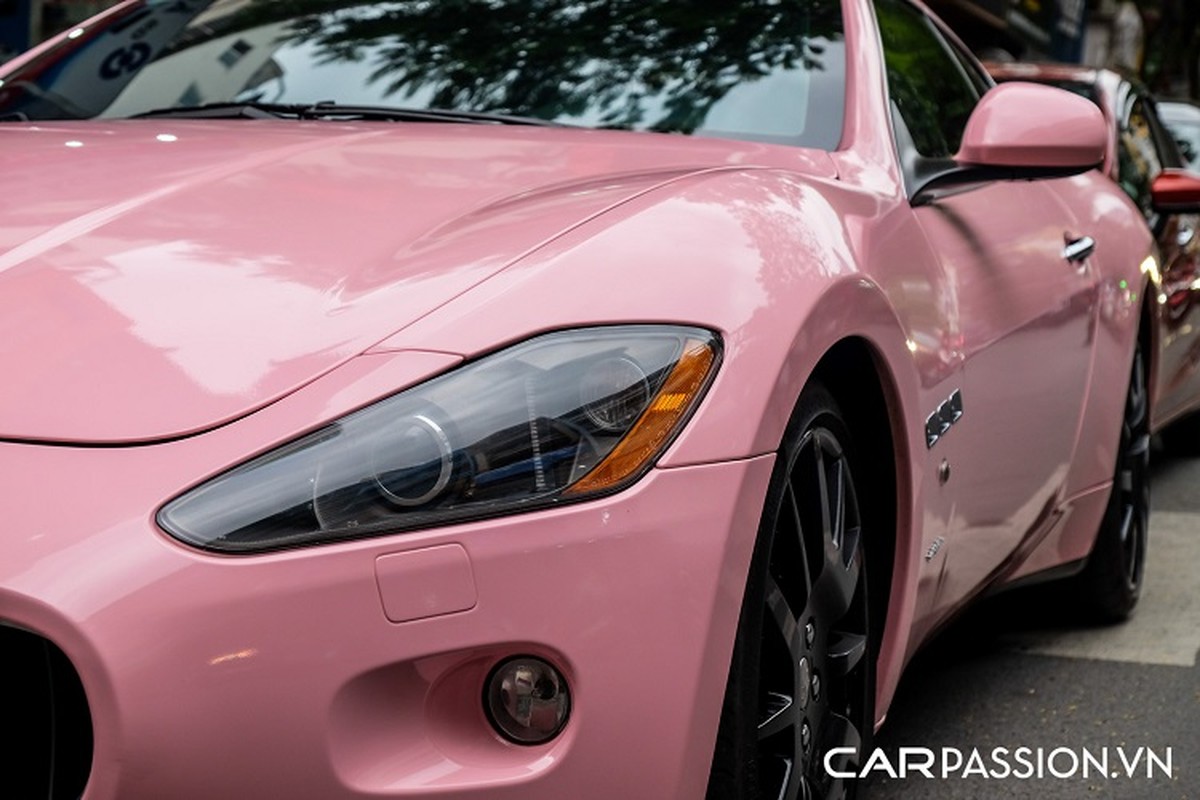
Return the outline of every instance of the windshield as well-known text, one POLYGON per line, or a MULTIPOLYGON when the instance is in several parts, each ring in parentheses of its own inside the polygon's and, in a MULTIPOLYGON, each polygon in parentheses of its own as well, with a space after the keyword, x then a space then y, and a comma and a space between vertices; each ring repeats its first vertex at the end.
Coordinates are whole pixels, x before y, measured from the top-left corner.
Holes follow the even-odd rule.
POLYGON ((34 120, 127 117, 168 108, 190 108, 214 103, 347 104, 505 114, 581 126, 684 133, 834 148, 841 135, 845 69, 840 1, 682 3, 675 0, 409 0, 358 3, 323 0, 142 0, 129 3, 99 22, 82 25, 48 53, 0 75, 0 120, 34 120))

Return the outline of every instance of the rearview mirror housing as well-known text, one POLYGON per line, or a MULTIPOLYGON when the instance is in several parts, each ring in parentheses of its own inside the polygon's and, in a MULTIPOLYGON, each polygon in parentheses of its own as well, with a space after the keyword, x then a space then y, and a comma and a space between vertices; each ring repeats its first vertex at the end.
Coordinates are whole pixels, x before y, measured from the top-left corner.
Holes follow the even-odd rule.
POLYGON ((1089 100, 1064 90, 1032 83, 1010 82, 995 87, 982 98, 967 122, 961 146, 955 160, 958 164, 992 167, 1085 171, 1103 163, 1109 139, 1108 126, 1098 106, 1089 100))
POLYGON ((1091 101, 1067 91, 1039 84, 1012 82, 994 87, 985 94, 969 117, 958 152, 953 159, 925 160, 919 166, 919 182, 911 201, 916 206, 932 202, 945 188, 989 181, 1064 177, 1085 172, 1102 164, 1108 147, 1109 128, 1100 109, 1091 101))

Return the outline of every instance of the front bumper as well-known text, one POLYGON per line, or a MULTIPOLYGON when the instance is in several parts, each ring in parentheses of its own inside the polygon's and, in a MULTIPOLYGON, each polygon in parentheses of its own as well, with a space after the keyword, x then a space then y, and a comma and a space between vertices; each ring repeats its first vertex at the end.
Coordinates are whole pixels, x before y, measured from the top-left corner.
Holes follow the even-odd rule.
POLYGON ((615 797, 696 798, 704 793, 744 583, 773 457, 654 471, 630 490, 602 500, 547 511, 390 537, 249 557, 222 557, 190 550, 165 536, 153 523, 154 510, 184 481, 185 466, 172 449, 198 446, 184 443, 107 450, 0 444, 0 471, 8 487, 0 501, 0 624, 35 632, 62 649, 80 675, 90 706, 95 743, 87 800, 146 797, 197 798, 263 796, 306 798, 376 797, 599 798, 615 797), (482 709, 483 680, 494 663, 514 654, 540 654, 564 670, 573 694, 572 718, 560 738, 536 748, 511 744, 493 732, 482 709))

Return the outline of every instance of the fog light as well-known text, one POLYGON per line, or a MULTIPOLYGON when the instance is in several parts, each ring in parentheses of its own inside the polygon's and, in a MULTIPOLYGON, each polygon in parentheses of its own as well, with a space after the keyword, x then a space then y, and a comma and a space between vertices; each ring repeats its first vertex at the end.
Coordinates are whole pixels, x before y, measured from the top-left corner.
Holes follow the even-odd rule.
POLYGON ((570 694, 565 677, 552 665, 538 658, 523 656, 504 661, 491 672, 485 688, 484 703, 491 723, 502 736, 518 744, 536 745, 549 741, 559 734, 566 724, 570 709, 570 694))

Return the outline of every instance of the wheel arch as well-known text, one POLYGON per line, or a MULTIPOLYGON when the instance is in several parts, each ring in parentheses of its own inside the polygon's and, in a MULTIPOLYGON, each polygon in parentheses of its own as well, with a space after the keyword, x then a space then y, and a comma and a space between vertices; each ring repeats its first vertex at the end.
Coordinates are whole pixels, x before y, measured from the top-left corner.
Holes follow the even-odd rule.
MULTIPOLYGON (((758 675, 758 660, 747 657, 741 630, 757 630, 763 619, 754 616, 754 599, 762 597, 762 574, 768 559, 775 564, 774 548, 778 530, 775 526, 783 485, 792 485, 794 449, 804 446, 800 433, 830 405, 840 419, 833 423, 850 461, 865 538, 870 647, 876 665, 872 715, 863 718, 877 728, 883 712, 878 703, 892 699, 881 687, 893 685, 879 670, 892 671, 891 660, 880 657, 882 641, 907 641, 907 626, 901 613, 909 586, 907 564, 912 562, 912 507, 908 428, 894 371, 879 348, 867 336, 850 333, 823 351, 801 384, 785 431, 781 434, 765 508, 757 530, 751 567, 740 606, 738 643, 733 654, 711 780, 708 797, 724 797, 738 765, 751 762, 729 731, 745 724, 746 697, 737 694, 747 674, 758 675)), ((869 736, 864 736, 864 746, 869 747, 869 736)), ((793 533, 800 532, 798 519, 793 533)))
MULTIPOLYGON (((873 593, 872 615, 884 622, 877 626, 876 723, 886 714, 908 655, 909 635, 915 614, 919 576, 924 483, 919 464, 925 449, 921 401, 922 373, 905 328, 883 289, 861 272, 824 284, 819 290, 797 295, 796 323, 783 342, 774 343, 770 370, 758 359, 747 365, 744 346, 736 336, 726 344, 734 353, 709 392, 742 401, 702 405, 697 414, 705 423, 701 447, 675 447, 666 458, 678 464, 703 463, 733 436, 745 436, 748 457, 779 452, 801 394, 810 381, 819 380, 829 389, 848 416, 856 449, 864 448, 863 464, 870 464, 867 480, 882 487, 889 501, 881 514, 889 539, 867 544, 886 549, 882 560, 869 548, 870 579, 885 582, 886 590, 873 593), (747 416, 755 418, 753 426, 747 426, 747 416)), ((727 594, 741 599, 757 530, 740 532, 724 545, 733 558, 727 594)), ((733 626, 714 633, 721 659, 734 634, 733 626)))
POLYGON ((788 422, 805 387, 815 379, 827 387, 844 411, 862 464, 869 469, 864 480, 886 497, 872 523, 887 534, 868 543, 869 578, 887 588, 872 592, 872 618, 877 621, 876 715, 878 723, 886 713, 908 655, 909 632, 913 622, 919 578, 923 482, 917 461, 925 451, 921 407, 921 373, 905 329, 882 288, 862 274, 828 284, 811 302, 801 324, 797 326, 781 363, 756 435, 755 452, 779 452, 788 422), (884 547, 882 559, 875 554, 884 547))
MULTIPOLYGON (((896 393, 888 370, 868 341, 857 336, 838 341, 822 358, 811 376, 829 390, 839 405, 853 437, 854 453, 858 460, 856 482, 871 500, 862 505, 867 541, 868 604, 872 630, 871 647, 873 653, 881 654, 884 637, 892 621, 889 612, 893 607, 893 586, 902 582, 902 561, 897 561, 897 552, 905 550, 901 543, 913 541, 912 530, 902 520, 911 519, 909 504, 912 479, 908 468, 907 445, 903 432, 903 416, 898 414, 896 393)), ((877 708, 880 699, 877 686, 877 708)))
POLYGON ((834 395, 852 432, 859 473, 858 482, 872 499, 863 505, 868 528, 867 565, 870 590, 869 600, 873 631, 872 646, 877 658, 876 681, 876 703, 877 725, 885 716, 907 657, 908 640, 917 594, 921 514, 920 477, 915 471, 913 429, 916 387, 904 385, 915 381, 915 370, 906 375, 887 360, 877 341, 862 335, 850 335, 835 342, 819 359, 809 380, 818 380, 834 395))

